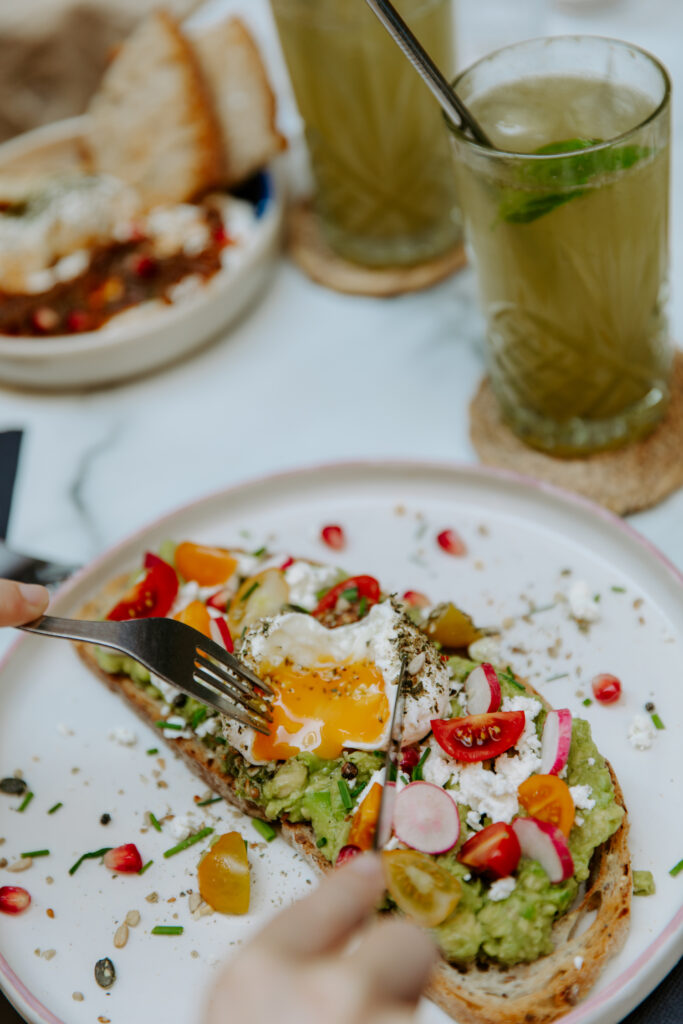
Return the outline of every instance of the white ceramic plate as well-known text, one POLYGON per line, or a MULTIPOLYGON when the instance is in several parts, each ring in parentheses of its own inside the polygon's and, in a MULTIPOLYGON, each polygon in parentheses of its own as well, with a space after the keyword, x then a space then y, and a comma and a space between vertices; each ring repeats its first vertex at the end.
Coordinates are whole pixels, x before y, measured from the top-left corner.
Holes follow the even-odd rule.
MULTIPOLYGON (((53 606, 57 614, 70 615, 114 574, 137 565, 142 552, 169 537, 275 549, 325 559, 330 555, 317 538, 326 521, 344 524, 349 544, 335 559, 351 572, 368 571, 396 590, 418 588, 435 599, 452 597, 481 623, 492 624, 553 604, 509 628, 506 641, 511 663, 559 706, 567 706, 590 719, 599 746, 617 769, 631 816, 632 865, 654 872, 657 895, 634 899, 631 931, 625 948, 608 966, 590 997, 565 1018, 565 1024, 613 1024, 644 998, 675 962, 681 951, 683 875, 673 878, 667 872, 681 857, 680 801, 681 729, 683 725, 683 630, 680 575, 635 533, 603 510, 519 478, 468 467, 404 463, 335 465, 275 476, 222 492, 174 513, 110 551, 61 590, 53 606), (556 596, 580 578, 600 597, 601 620, 583 634, 556 596), (626 740, 629 721, 651 699, 665 724, 650 750, 635 751, 626 740), (618 706, 580 706, 592 675, 612 671, 623 680, 624 695, 618 706), (467 542, 467 558, 448 557, 434 543, 437 530, 453 525, 467 542)), ((1 853, 11 861, 23 851, 47 847, 52 853, 19 876, 0 871, 0 884, 25 884, 34 898, 30 911, 17 918, 0 915, 0 982, 10 998, 31 1022, 87 1022, 191 1024, 217 963, 279 907, 306 890, 313 878, 307 866, 279 840, 263 847, 248 820, 218 803, 203 814, 219 831, 238 827, 250 842, 254 889, 253 908, 244 919, 213 915, 194 923, 182 892, 196 886, 195 872, 201 846, 165 861, 161 853, 173 844, 168 834, 140 833, 145 811, 185 813, 202 786, 170 755, 158 779, 156 758, 145 753, 160 740, 87 672, 67 645, 32 637, 21 639, 6 657, 0 677, 0 774, 22 770, 36 796, 23 814, 16 813, 17 799, 0 796, 1 853), (86 862, 72 878, 67 869, 83 851, 137 841, 144 858, 155 862, 144 876, 113 876, 96 861, 86 862), (93 963, 106 954, 114 960, 119 977, 108 995, 96 986, 93 963), (127 911, 136 908, 143 916, 124 950, 113 949, 113 933, 127 911), (135 748, 120 747, 106 737, 118 725, 132 727, 139 739, 135 748), (179 938, 152 937, 149 930, 158 923, 183 924, 186 932, 179 938), (35 950, 56 949, 53 960, 39 958, 35 950), (60 799, 65 806, 51 817, 46 811, 60 799), (114 819, 106 828, 98 823, 104 811, 114 819), (144 901, 153 890, 160 895, 157 904, 144 901)), ((439 1010, 425 1002, 419 1020, 433 1024, 446 1020, 439 1010)))
MULTIPOLYGON (((105 328, 92 332, 41 339, 0 336, 0 382, 42 390, 58 390, 116 383, 159 368, 195 350, 233 322, 251 304, 267 282, 270 269, 278 252, 284 205, 281 188, 272 171, 264 174, 264 200, 262 212, 248 241, 243 246, 243 261, 218 273, 196 294, 166 309, 142 314, 139 320, 123 318, 119 326, 114 318, 105 328)), ((82 134, 83 118, 72 118, 25 134, 0 146, 0 174, 12 171, 30 173, 36 166, 46 170, 64 170, 78 166, 78 140, 82 134)))

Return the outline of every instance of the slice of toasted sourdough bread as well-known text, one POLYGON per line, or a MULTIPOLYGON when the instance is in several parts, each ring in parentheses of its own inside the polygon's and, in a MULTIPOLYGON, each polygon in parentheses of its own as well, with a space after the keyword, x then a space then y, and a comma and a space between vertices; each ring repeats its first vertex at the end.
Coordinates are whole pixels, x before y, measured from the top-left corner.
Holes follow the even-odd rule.
MULTIPOLYGON (((626 814, 619 828, 593 855, 590 877, 580 903, 557 920, 553 928, 554 951, 533 962, 507 967, 475 963, 463 969, 440 960, 425 994, 461 1024, 547 1024, 573 1008, 592 988, 608 960, 620 950, 628 932, 632 881, 628 844, 628 820, 626 814)), ((222 771, 222 757, 205 747, 199 739, 164 738, 171 748, 206 785, 244 812, 255 817, 265 818, 261 808, 236 796, 232 778, 222 771)), ((91 645, 75 644, 80 658, 113 691, 119 693, 146 724, 151 725, 160 718, 162 704, 126 677, 111 675, 100 668, 91 645)), ((320 873, 332 868, 315 844, 314 834, 306 824, 281 823, 281 835, 320 873)), ((128 576, 114 579, 98 596, 81 610, 79 618, 100 619, 127 590, 128 576)), ((624 808, 623 795, 613 769, 609 766, 617 802, 624 808)), ((530 694, 549 707, 548 702, 524 680, 520 680, 530 694)))
POLYGON ((240 182, 263 166, 286 147, 286 140, 275 127, 276 102, 259 50, 244 23, 238 18, 230 18, 207 27, 199 34, 193 34, 189 37, 202 69, 219 123, 222 138, 225 184, 232 185, 240 182))
POLYGON ((145 18, 119 49, 90 104, 85 142, 94 170, 121 178, 137 189, 146 205, 181 202, 220 182, 223 175, 223 154, 218 124, 199 63, 191 46, 170 14, 158 11, 145 18))

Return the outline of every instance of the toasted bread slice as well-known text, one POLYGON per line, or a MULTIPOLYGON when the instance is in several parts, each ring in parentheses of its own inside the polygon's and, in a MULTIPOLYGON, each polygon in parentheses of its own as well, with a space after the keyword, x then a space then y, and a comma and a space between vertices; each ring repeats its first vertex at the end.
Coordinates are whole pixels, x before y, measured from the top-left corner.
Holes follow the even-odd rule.
MULTIPOLYGON (((461 969, 441 960, 434 970, 426 995, 461 1024, 548 1024, 571 1010, 592 988, 608 960, 618 952, 625 941, 629 925, 632 878, 628 845, 628 818, 626 814, 619 828, 593 855, 590 876, 580 903, 553 924, 554 951, 538 960, 509 967, 476 963, 461 969)), ((235 795, 234 780, 222 770, 222 756, 211 751, 197 739, 163 737, 166 743, 206 785, 242 811, 254 817, 265 818, 262 808, 235 795)), ((75 644, 80 658, 111 690, 120 694, 148 726, 159 720, 163 702, 154 699, 127 677, 111 675, 100 668, 91 645, 75 644)), ((306 824, 281 823, 281 834, 320 874, 332 868, 316 845, 314 833, 306 824)), ((80 611, 81 619, 101 618, 127 590, 128 576, 115 579, 91 602, 80 611)), ((625 808, 623 795, 613 769, 608 764, 618 804, 625 808)), ((524 680, 520 680, 530 694, 550 708, 548 702, 524 680)))
POLYGON ((239 183, 264 165, 286 147, 286 140, 278 131, 275 124, 276 100, 257 46, 251 34, 239 18, 229 18, 216 25, 212 25, 190 38, 203 72, 220 126, 223 145, 223 158, 227 185, 239 183))
POLYGON ((118 51, 89 107, 89 122, 85 140, 94 170, 121 178, 136 188, 146 206, 185 201, 222 180, 222 144, 212 105, 194 52, 171 16, 163 12, 155 12, 143 21, 118 51))

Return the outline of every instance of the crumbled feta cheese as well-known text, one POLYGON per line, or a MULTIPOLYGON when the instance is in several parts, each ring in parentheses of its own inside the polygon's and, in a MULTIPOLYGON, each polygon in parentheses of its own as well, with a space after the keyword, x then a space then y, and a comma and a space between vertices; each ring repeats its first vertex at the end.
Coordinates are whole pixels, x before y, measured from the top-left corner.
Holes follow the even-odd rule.
POLYGON ((600 616, 600 611, 599 606, 585 581, 578 580, 570 586, 567 596, 570 608, 571 617, 580 622, 595 622, 599 620, 600 616))
POLYGON ((581 815, 577 814, 576 813, 574 821, 576 825, 580 827, 584 824, 584 819, 581 815))
POLYGON ((501 659, 501 641, 502 639, 500 635, 491 635, 480 638, 469 645, 468 650, 469 657, 476 661, 493 663, 494 664, 500 663, 501 659))
POLYGON ((595 808, 595 801, 592 797, 592 788, 588 785, 576 785, 569 788, 576 809, 589 810, 595 808))
POLYGON ((595 764, 595 758, 591 757, 590 756, 587 760, 587 764, 590 766, 594 766, 595 764))
POLYGON ((492 883, 488 893, 488 898, 493 902, 501 901, 507 898, 515 888, 516 884, 516 879, 512 876, 506 876, 492 883))
POLYGON ((173 726, 181 726, 181 729, 167 729, 163 730, 167 738, 177 739, 182 738, 188 739, 193 737, 193 733, 189 728, 185 719, 180 716, 173 715, 166 719, 166 724, 173 726))
POLYGON ((628 728, 628 737, 629 741, 634 748, 640 750, 649 749, 652 745, 655 735, 655 729, 650 719, 643 714, 636 714, 628 728))
POLYGON ((122 725, 111 730, 108 734, 108 739, 122 746, 131 747, 137 743, 137 734, 132 730, 122 725))
POLYGON ((196 829, 196 824, 191 813, 186 815, 178 816, 174 817, 169 826, 169 831, 172 838, 179 842, 181 842, 189 837, 196 829))
POLYGON ((214 734, 219 731, 220 725, 220 720, 218 716, 214 716, 206 718, 196 726, 194 731, 196 735, 200 739, 214 734))
POLYGON ((582 957, 577 955, 574 958, 573 962, 576 969, 579 970, 582 968, 584 961, 582 957))
POLYGON ((318 591, 331 586, 337 582, 340 574, 336 568, 328 566, 315 566, 303 561, 294 561, 285 571, 285 579, 290 589, 290 602, 311 611, 317 606, 318 602, 316 595, 318 591))
POLYGON ((479 812, 472 811, 468 811, 466 818, 466 822, 469 828, 475 831, 481 830, 482 826, 479 812))
POLYGON ((162 709, 162 714, 167 714, 174 700, 178 695, 180 691, 178 689, 156 675, 151 674, 150 681, 156 689, 160 691, 166 703, 162 709))

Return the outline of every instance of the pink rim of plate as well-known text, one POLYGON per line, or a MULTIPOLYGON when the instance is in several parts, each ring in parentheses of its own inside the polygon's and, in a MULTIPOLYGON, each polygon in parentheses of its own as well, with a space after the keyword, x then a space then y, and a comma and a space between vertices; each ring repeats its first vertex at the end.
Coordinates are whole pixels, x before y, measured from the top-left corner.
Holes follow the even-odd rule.
MULTIPOLYGON (((327 462, 266 474, 212 492, 167 513, 124 538, 80 570, 56 591, 55 598, 66 596, 86 577, 131 543, 143 539, 146 534, 177 514, 189 512, 213 499, 230 496, 257 485, 284 481, 327 471, 378 470, 432 470, 440 472, 461 473, 505 481, 509 484, 543 492, 558 502, 578 507, 623 533, 634 543, 643 548, 683 587, 683 574, 658 548, 627 523, 606 509, 585 498, 542 481, 506 470, 455 461, 451 462, 428 460, 370 459, 327 462)), ((563 1024, 579 1024, 589 1012, 603 1005, 619 992, 623 992, 634 984, 639 971, 651 962, 656 953, 683 927, 683 906, 656 939, 613 981, 603 990, 587 998, 579 1007, 562 1018, 563 1024)), ((16 997, 31 1010, 40 1024, 66 1024, 34 997, 0 954, 0 981, 5 992, 16 997)), ((0 672, 10 659, 19 645, 28 641, 28 636, 19 636, 0 661, 0 672)), ((680 957, 674 949, 670 965, 665 972, 654 976, 651 992, 680 957)))

